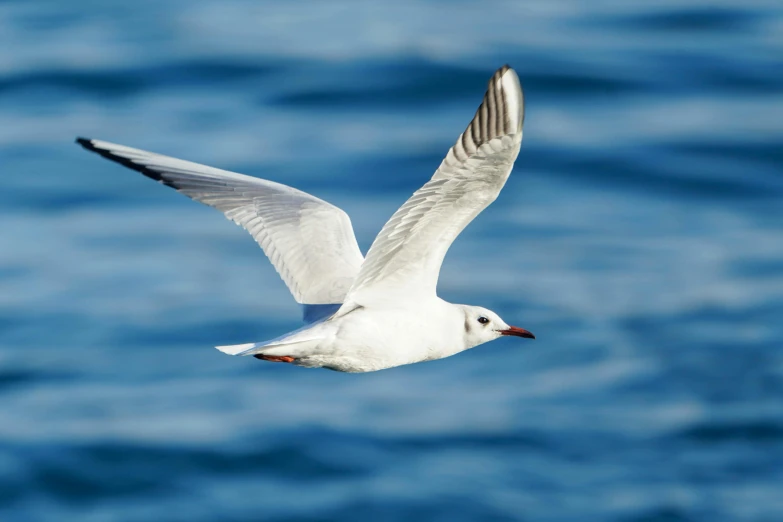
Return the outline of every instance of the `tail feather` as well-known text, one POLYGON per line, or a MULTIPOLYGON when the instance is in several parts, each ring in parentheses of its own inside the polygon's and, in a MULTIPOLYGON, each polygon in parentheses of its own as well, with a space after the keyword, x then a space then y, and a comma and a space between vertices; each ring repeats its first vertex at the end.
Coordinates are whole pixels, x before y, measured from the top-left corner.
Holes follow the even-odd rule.
POLYGON ((218 346, 215 348, 224 353, 231 355, 250 355, 250 353, 245 353, 264 345, 266 343, 246 343, 244 344, 232 345, 218 346))
POLYGON ((314 348, 324 340, 326 331, 322 324, 308 325, 307 326, 274 339, 262 342, 239 344, 235 345, 215 346, 218 350, 226 354, 244 356, 265 353, 276 355, 283 355, 298 356, 310 354, 314 348))

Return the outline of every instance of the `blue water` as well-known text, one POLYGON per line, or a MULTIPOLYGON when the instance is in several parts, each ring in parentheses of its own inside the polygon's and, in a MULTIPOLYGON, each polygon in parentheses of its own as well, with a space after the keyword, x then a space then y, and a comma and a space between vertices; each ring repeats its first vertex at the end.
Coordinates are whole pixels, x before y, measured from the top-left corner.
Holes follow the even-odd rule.
POLYGON ((230 0, 105 2, 11 0, 0 6, 0 521, 371 521, 783 521, 783 9, 777 1, 535 1, 520 2, 306 1, 273 3, 230 0), (253 240, 214 211, 73 145, 75 135, 105 139, 283 182, 325 198, 349 212, 363 250, 395 209, 430 176, 474 112, 492 72, 505 62, 517 68, 527 95, 525 141, 514 172, 500 198, 462 234, 446 258, 438 290, 446 300, 484 305, 537 334, 537 341, 501 340, 445 360, 354 376, 225 356, 211 347, 269 338, 298 326, 299 310, 253 240))

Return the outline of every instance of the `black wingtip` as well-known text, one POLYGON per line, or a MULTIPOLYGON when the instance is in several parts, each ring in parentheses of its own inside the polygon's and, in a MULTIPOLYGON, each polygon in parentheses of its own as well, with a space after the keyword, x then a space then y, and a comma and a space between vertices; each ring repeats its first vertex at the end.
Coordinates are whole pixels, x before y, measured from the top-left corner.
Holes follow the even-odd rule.
POLYGON ((141 173, 146 176, 156 181, 162 182, 170 186, 174 186, 165 181, 161 173, 150 168, 140 163, 136 163, 132 160, 126 157, 118 155, 107 149, 98 147, 94 144, 94 140, 81 137, 77 137, 74 141, 87 150, 95 153, 109 160, 141 173))
POLYGON ((86 149, 93 151, 95 151, 95 148, 93 144, 91 139, 89 139, 82 137, 77 137, 75 140, 76 143, 80 145, 86 149))

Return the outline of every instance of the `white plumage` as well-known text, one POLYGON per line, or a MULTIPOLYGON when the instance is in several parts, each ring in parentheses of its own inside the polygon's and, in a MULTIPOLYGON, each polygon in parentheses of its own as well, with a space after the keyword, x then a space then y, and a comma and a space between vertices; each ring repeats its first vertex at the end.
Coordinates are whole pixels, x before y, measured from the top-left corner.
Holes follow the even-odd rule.
POLYGON ((221 351, 234 355, 253 355, 262 359, 353 372, 369 371, 448 356, 504 335, 534 337, 525 330, 507 325, 494 313, 484 308, 447 303, 435 295, 440 266, 450 245, 468 223, 496 198, 510 174, 521 144, 524 115, 523 94, 516 73, 506 65, 492 76, 484 99, 470 124, 452 147, 431 180, 421 188, 388 220, 363 259, 346 212, 307 193, 281 184, 98 140, 76 139, 83 147, 138 171, 220 211, 254 236, 298 302, 305 305, 305 320, 312 322, 300 329, 267 342, 218 347, 221 351))

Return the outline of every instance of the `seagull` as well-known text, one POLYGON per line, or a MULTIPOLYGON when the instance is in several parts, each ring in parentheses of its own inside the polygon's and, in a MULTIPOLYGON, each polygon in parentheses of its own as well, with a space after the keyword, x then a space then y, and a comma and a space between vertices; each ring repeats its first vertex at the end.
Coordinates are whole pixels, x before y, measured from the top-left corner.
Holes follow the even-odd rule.
POLYGON ((253 236, 303 309, 304 327, 268 341, 217 347, 221 352, 305 367, 319 367, 344 372, 369 372, 408 364, 444 358, 504 336, 536 338, 527 330, 506 324, 496 313, 483 307, 450 303, 436 296, 436 287, 441 265, 449 247, 463 229, 498 196, 509 175, 519 151, 523 133, 524 99, 517 73, 506 64, 492 75, 482 102, 469 125, 453 145, 432 178, 418 190, 390 217, 363 258, 346 212, 314 196, 282 184, 103 141, 83 138, 75 139, 84 148, 145 175, 193 199, 217 209, 253 236))

